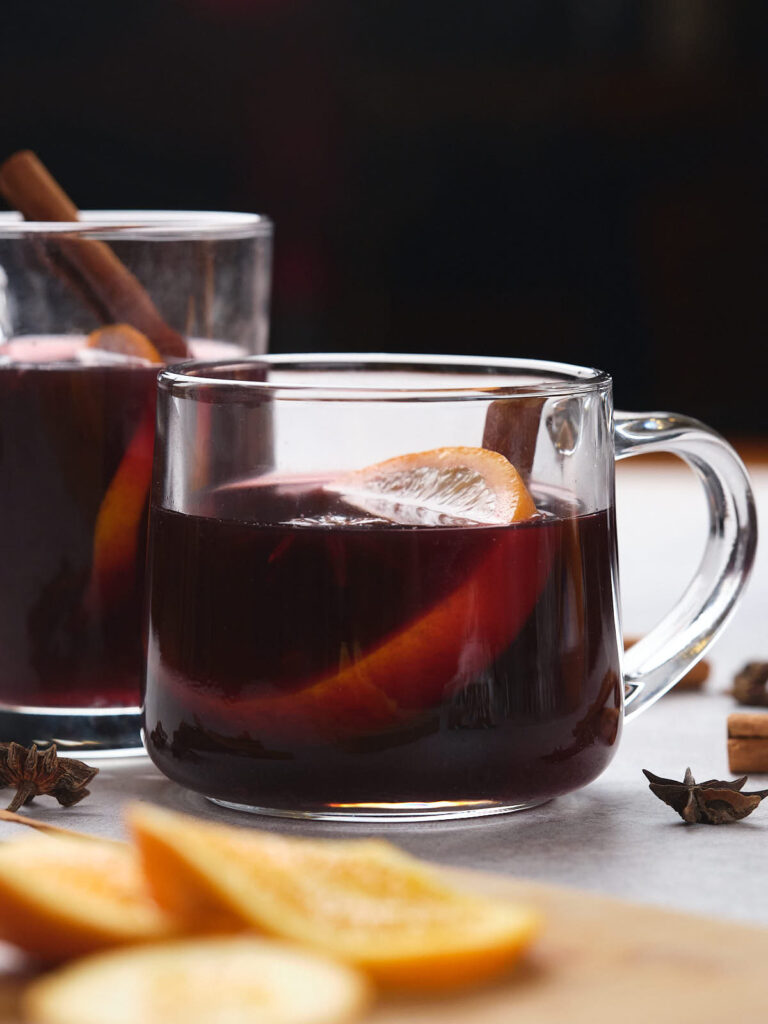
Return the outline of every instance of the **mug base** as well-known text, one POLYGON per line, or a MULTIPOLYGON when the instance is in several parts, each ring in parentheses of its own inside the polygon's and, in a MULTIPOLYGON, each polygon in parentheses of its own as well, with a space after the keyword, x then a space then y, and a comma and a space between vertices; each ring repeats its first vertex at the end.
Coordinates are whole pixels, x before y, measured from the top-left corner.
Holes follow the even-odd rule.
POLYGON ((105 708, 9 707, 0 707, 0 737, 4 742, 13 741, 27 747, 35 744, 40 748, 55 742, 59 753, 89 760, 96 759, 140 756, 146 753, 141 740, 141 713, 139 707, 105 708))
POLYGON ((527 802, 512 804, 490 801, 439 801, 422 803, 410 802, 391 804, 378 804, 372 803, 348 805, 327 804, 308 809, 267 807, 238 803, 212 797, 206 797, 211 803, 227 809, 257 815, 298 820, 330 821, 361 824, 376 823, 402 823, 457 820, 525 811, 549 802, 551 798, 537 799, 527 802))

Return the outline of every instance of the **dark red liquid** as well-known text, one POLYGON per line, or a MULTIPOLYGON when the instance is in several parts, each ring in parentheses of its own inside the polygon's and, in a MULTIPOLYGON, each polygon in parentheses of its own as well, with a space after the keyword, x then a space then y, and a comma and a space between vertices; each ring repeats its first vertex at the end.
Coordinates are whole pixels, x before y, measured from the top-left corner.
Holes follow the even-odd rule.
POLYGON ((141 628, 145 523, 139 523, 136 564, 124 575, 110 601, 89 601, 95 523, 103 498, 143 417, 152 414, 157 367, 129 365, 83 365, 72 358, 78 340, 55 340, 23 349, 33 360, 0 364, 0 694, 0 704, 77 707, 134 706, 138 703, 142 659, 141 628))
POLYGON ((532 803, 576 788, 596 777, 610 760, 619 730, 620 680, 614 605, 615 536, 612 512, 566 517, 555 507, 535 521, 503 527, 460 526, 405 527, 369 521, 317 487, 281 486, 222 490, 207 497, 197 516, 153 508, 151 518, 146 734, 150 755, 167 775, 197 792, 237 803, 297 811, 384 804, 510 805, 532 803))

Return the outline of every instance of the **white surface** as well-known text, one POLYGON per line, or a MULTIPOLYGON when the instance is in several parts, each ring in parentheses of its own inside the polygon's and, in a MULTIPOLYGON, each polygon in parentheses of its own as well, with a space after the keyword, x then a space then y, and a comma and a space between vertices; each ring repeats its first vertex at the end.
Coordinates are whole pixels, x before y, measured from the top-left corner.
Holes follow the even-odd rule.
MULTIPOLYGON (((286 822, 222 811, 164 779, 146 758, 103 766, 88 800, 66 813, 45 799, 34 804, 34 817, 107 836, 120 835, 120 809, 126 800, 140 798, 225 821, 297 834, 336 835, 384 834, 410 851, 441 863, 503 872, 610 893, 624 898, 768 925, 768 888, 764 884, 768 839, 768 800, 746 821, 729 826, 688 826, 651 794, 640 769, 680 779, 689 764, 697 778, 727 777, 726 716, 736 705, 724 692, 741 663, 754 657, 768 658, 765 616, 768 592, 768 553, 759 549, 755 575, 739 611, 709 656, 714 668, 704 694, 671 694, 627 727, 619 752, 606 773, 588 788, 529 812, 458 823, 438 823, 431 825, 354 827, 286 822)), ((625 629, 628 634, 646 631, 675 602, 696 566, 706 536, 704 502, 696 480, 683 468, 643 464, 639 458, 618 468, 618 514, 625 629)), ((760 510, 768 509, 768 468, 752 472, 760 510)), ((18 834, 18 828, 0 822, 0 838, 18 834)), ((768 776, 754 776, 752 788, 768 788, 768 776)))

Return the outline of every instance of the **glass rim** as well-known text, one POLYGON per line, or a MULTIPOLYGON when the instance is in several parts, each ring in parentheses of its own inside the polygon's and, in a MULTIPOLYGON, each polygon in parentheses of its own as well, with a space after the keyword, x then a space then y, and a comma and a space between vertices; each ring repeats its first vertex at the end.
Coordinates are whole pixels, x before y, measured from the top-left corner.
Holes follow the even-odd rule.
POLYGON ((360 352, 354 353, 302 353, 257 355, 243 358, 202 362, 191 360, 171 365, 160 371, 158 378, 159 387, 174 393, 217 387, 283 400, 314 401, 367 401, 456 400, 581 395, 609 390, 612 385, 612 376, 601 369, 554 361, 519 358, 360 352), (321 373, 325 370, 356 370, 400 372, 472 372, 498 375, 520 373, 551 375, 551 380, 538 380, 529 384, 517 382, 507 385, 495 383, 486 387, 474 383, 470 386, 437 384, 433 387, 422 383, 410 386, 363 384, 284 383, 226 377, 220 374, 236 367, 250 364, 290 370, 302 369, 321 373))
POLYGON ((222 239, 252 237, 272 237, 274 224, 267 216, 254 213, 194 210, 113 210, 82 210, 78 221, 26 221, 18 211, 0 212, 0 239, 14 239, 29 236, 72 234, 100 239, 194 240, 199 239, 222 239))

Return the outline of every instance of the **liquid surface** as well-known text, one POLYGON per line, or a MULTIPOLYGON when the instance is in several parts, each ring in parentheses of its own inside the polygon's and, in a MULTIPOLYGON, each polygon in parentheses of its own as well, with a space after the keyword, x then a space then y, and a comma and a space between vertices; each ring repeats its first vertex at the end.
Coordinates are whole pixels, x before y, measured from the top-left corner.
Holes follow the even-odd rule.
POLYGON ((554 505, 536 520, 507 526, 396 527, 350 506, 315 480, 297 484, 222 489, 205 498, 195 516, 154 508, 151 517, 146 725, 150 754, 166 774, 194 790, 237 803, 292 810, 445 802, 472 805, 529 803, 575 789, 599 774, 610 759, 619 732, 620 678, 614 607, 615 536, 612 510, 581 516, 554 505))

